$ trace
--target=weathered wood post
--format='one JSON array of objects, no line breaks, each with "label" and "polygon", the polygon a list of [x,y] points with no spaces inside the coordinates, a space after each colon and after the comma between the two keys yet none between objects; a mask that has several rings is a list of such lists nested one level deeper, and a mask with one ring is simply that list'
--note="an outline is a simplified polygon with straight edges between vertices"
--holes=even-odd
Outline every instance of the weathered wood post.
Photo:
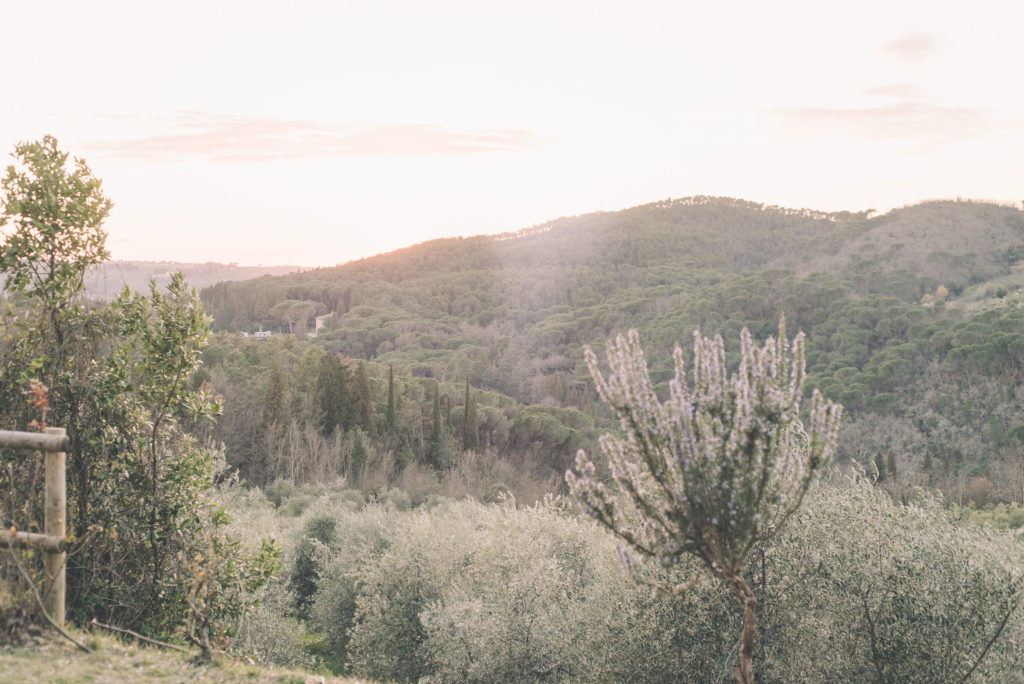
[{"label": "weathered wood post", "polygon": [[[66,475],[65,452],[47,450],[45,454],[45,485],[44,522],[45,532],[47,536],[63,540],[66,535]],[[47,584],[45,595],[46,610],[57,625],[63,626],[65,621],[66,575],[66,551],[57,553],[51,552],[44,553],[44,567]],[[57,427],[47,427],[44,433],[63,438],[66,434],[65,428]]]}]

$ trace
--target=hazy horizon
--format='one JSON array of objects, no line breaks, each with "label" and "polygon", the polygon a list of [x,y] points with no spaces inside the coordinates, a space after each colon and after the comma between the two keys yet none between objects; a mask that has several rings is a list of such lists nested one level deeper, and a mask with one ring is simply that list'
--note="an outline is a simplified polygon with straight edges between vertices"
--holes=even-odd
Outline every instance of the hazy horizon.
[{"label": "hazy horizon", "polygon": [[[309,270],[343,265],[350,262],[373,258],[436,240],[505,236],[540,227],[564,219],[573,218],[590,214],[614,213],[658,202],[664,200],[654,200],[638,205],[613,209],[601,209],[570,216],[561,216],[529,226],[524,226],[514,230],[492,233],[481,233],[469,235],[449,235],[433,237],[420,241],[398,246],[390,250],[357,256],[345,260],[332,263],[307,264],[291,262],[243,262],[236,260],[221,261],[208,259],[200,261],[187,259],[144,258],[122,258],[115,254],[111,255],[111,262],[180,263],[200,266],[208,263],[228,267],[233,266],[241,268],[291,268]],[[832,210],[828,213],[847,211],[851,213],[869,212],[872,218],[885,215],[891,212],[931,202],[969,202],[1007,206],[1024,211],[1024,202],[1014,202],[980,198],[958,197],[948,198],[927,198],[920,201],[899,206],[876,209],[872,207]],[[797,210],[826,211],[815,207],[786,207],[769,203],[757,203],[769,207]],[[716,198],[750,201],[745,198]],[[662,199],[681,200],[690,198],[679,197]]]},{"label": "hazy horizon", "polygon": [[[115,259],[330,266],[442,237],[511,232],[565,216],[623,209],[667,197],[728,196],[771,205],[827,211],[881,210],[956,196],[1016,204],[1024,179],[1016,162],[1024,146],[1024,97],[1007,76],[1024,58],[1024,46],[1016,35],[1024,7],[994,0],[945,7],[914,1],[835,6],[801,0],[709,6],[650,1],[631,4],[523,2],[501,7],[459,0],[430,3],[223,2],[213,5],[186,0],[169,8],[115,0],[97,3],[13,4],[1,11],[8,55],[30,55],[0,75],[4,92],[17,95],[17,106],[0,110],[0,150],[6,160],[15,143],[53,134],[64,149],[86,159],[116,205],[106,227]],[[35,26],[47,26],[45,49],[40,46]]]}]

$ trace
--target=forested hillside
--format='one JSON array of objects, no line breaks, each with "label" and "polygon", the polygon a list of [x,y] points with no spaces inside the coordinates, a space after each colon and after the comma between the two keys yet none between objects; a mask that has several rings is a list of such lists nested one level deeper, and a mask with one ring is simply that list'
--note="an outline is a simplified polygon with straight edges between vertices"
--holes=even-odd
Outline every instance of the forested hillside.
[{"label": "forested hillside", "polygon": [[967,201],[934,201],[873,216],[871,211],[831,213],[773,207],[732,199],[699,197],[658,202],[622,211],[560,219],[512,234],[433,241],[377,257],[294,275],[216,284],[201,293],[218,330],[311,331],[314,314],[334,313],[315,341],[326,350],[395,367],[413,376],[490,390],[527,405],[541,403],[574,408],[602,421],[581,355],[585,345],[600,348],[613,332],[638,328],[657,378],[667,379],[671,348],[694,329],[722,334],[731,346],[745,325],[759,338],[771,333],[783,313],[790,328],[807,332],[810,384],[846,406],[848,418],[841,446],[844,457],[882,463],[881,474],[914,484],[923,480],[964,493],[970,484],[976,496],[1021,496],[1019,453],[1024,436],[1024,415],[1017,397],[1024,346],[1020,290],[1024,277],[1015,267],[1024,255],[1024,214],[1014,207]]},{"label": "forested hillside", "polygon": [[[30,430],[56,425],[66,429],[66,537],[42,537],[67,548],[64,575],[53,575],[32,542],[51,515],[49,462],[45,502],[39,494],[43,465],[12,448],[0,449],[0,543],[0,643],[34,639],[41,618],[59,627],[65,615],[50,616],[40,596],[66,583],[66,617],[74,626],[133,635],[216,662],[218,654],[385,681],[723,681],[734,663],[737,681],[1005,681],[1020,670],[1022,475],[1022,218],[1013,208],[960,202],[932,203],[879,216],[784,210],[731,200],[696,198],[559,221],[508,236],[438,241],[332,269],[210,287],[205,302],[225,329],[211,336],[209,316],[182,274],[105,302],[85,294],[86,271],[108,260],[102,224],[112,205],[89,168],[46,138],[14,148],[21,165],[3,176],[0,327],[0,426]],[[92,633],[84,639],[74,671],[139,669]],[[31,679],[48,652],[3,650],[4,667]],[[690,357],[669,350],[696,327],[723,338],[695,337]],[[584,350],[608,346],[605,361]]]}]

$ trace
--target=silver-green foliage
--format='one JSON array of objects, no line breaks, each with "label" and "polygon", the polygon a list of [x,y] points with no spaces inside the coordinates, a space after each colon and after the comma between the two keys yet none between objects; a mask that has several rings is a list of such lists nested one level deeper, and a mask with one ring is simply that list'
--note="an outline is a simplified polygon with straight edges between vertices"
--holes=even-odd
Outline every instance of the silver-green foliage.
[{"label": "silver-green foliage", "polygon": [[824,486],[814,493],[767,552],[767,578],[762,605],[767,625],[763,644],[767,676],[784,682],[797,680],[934,682],[939,681],[1009,681],[1022,670],[1024,621],[1021,611],[1024,546],[1012,533],[957,521],[939,499],[927,494],[907,506],[893,503],[886,493],[862,478],[839,490]]},{"label": "silver-green foliage", "polygon": [[[462,501],[402,512],[388,506],[318,508],[317,516],[334,510],[339,538],[324,550],[323,571],[312,609],[312,627],[327,634],[336,656],[355,675],[383,680],[482,681],[723,681],[731,679],[742,612],[730,590],[708,577],[678,596],[656,595],[623,575],[613,539],[554,501],[527,508]],[[902,506],[862,478],[840,487],[829,483],[813,487],[784,530],[750,557],[745,568],[761,609],[756,667],[763,681],[962,681],[1008,681],[1019,671],[1024,627],[1020,611],[1019,569],[1024,563],[1024,551],[1012,533],[958,522],[933,498]],[[678,582],[695,571],[699,561],[691,560],[670,569],[643,563],[634,568],[647,583]]]}]

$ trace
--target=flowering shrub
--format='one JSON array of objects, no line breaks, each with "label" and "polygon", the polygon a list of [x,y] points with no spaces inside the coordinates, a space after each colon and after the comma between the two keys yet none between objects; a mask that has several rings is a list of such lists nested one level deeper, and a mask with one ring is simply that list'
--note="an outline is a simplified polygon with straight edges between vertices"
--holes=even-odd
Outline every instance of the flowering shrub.
[{"label": "flowering shrub", "polygon": [[[599,441],[618,489],[614,491],[597,478],[595,468],[582,451],[577,455],[576,472],[566,472],[568,486],[585,511],[624,541],[629,549],[671,567],[687,555],[697,557],[705,569],[728,586],[742,602],[745,613],[738,679],[752,683],[757,600],[742,573],[749,553],[758,544],[771,539],[799,507],[810,485],[835,451],[841,407],[824,400],[816,389],[811,398],[809,434],[798,418],[805,376],[804,337],[800,332],[789,346],[782,322],[778,339],[770,338],[758,349],[746,328],[741,333],[741,357],[737,373],[728,376],[723,340],[694,334],[692,388],[687,384],[683,351],[675,348],[675,376],[670,385],[670,397],[663,403],[656,397],[636,331],[609,344],[607,358],[611,373],[606,377],[600,370],[596,355],[588,349],[586,359],[601,397],[619,417],[625,438],[605,434]],[[632,562],[626,547],[620,551],[628,571]]]}]

